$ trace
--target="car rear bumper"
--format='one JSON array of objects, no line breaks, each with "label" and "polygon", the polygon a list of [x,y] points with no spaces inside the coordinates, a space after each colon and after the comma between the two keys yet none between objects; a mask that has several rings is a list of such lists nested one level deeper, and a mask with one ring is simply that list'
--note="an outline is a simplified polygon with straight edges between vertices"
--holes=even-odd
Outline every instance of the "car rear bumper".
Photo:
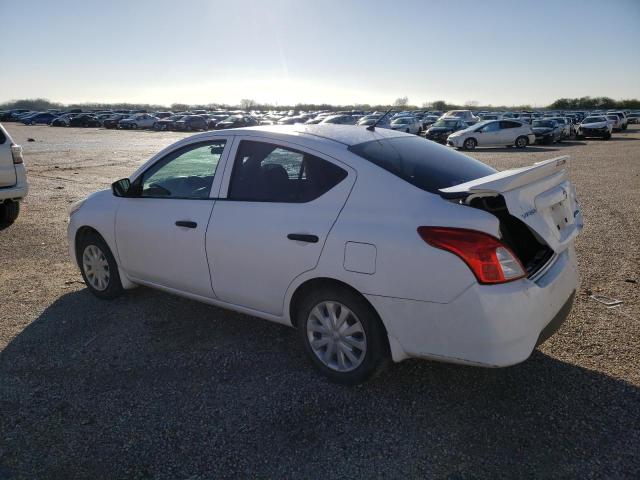
[{"label": "car rear bumper", "polygon": [[16,183],[9,187],[0,187],[0,202],[7,200],[20,200],[26,196],[28,192],[28,184],[26,176],[26,170],[23,164],[15,165],[16,175]]},{"label": "car rear bumper", "polygon": [[553,334],[566,318],[570,311],[578,281],[576,257],[573,246],[553,258],[546,268],[532,279],[524,279],[500,285],[486,285],[474,284],[450,303],[443,304],[369,295],[365,295],[380,315],[389,335],[393,358],[396,362],[412,357],[491,367],[504,367],[519,363],[527,359],[535,347]]}]

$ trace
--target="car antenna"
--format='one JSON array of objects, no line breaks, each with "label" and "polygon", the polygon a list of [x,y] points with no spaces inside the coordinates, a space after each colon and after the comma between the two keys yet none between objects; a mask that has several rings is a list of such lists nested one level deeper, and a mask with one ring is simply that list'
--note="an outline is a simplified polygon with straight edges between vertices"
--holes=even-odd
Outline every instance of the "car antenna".
[{"label": "car antenna", "polygon": [[372,131],[374,131],[379,122],[389,113],[393,110],[392,109],[391,107],[387,112],[378,119],[371,125],[367,127],[367,130]]}]

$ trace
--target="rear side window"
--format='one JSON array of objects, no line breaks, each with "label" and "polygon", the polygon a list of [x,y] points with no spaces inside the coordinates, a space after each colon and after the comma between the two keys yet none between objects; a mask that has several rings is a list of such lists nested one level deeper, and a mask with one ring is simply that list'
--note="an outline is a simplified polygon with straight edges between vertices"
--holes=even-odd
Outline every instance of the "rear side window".
[{"label": "rear side window", "polygon": [[517,128],[522,127],[522,124],[517,122],[509,121],[502,121],[501,120],[500,125],[502,129],[513,128]]},{"label": "rear side window", "polygon": [[234,168],[230,184],[228,197],[230,200],[247,201],[297,203],[312,201],[330,190],[347,176],[347,171],[329,162],[309,154],[270,143],[243,140],[239,145],[234,164]]},{"label": "rear side window", "polygon": [[4,144],[6,140],[6,138],[3,131],[1,129],[0,132],[0,144]]},{"label": "rear side window", "polygon": [[398,137],[387,139],[370,141],[350,146],[349,150],[415,186],[423,190],[438,194],[438,190],[496,173],[494,169],[477,160],[447,148],[435,145],[419,137]]}]

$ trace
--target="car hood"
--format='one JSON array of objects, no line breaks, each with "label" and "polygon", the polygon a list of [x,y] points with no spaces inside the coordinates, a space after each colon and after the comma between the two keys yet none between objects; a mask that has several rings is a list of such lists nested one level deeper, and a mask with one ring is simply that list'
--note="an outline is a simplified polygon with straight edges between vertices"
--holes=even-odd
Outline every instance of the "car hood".
[{"label": "car hood", "polygon": [[597,123],[580,124],[580,127],[589,128],[600,128],[608,126],[608,122],[595,122]]}]

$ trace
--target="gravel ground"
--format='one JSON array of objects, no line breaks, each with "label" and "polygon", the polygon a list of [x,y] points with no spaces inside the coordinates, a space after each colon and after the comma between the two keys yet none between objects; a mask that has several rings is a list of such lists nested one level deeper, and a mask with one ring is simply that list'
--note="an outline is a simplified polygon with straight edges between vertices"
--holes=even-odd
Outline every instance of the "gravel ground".
[{"label": "gravel ground", "polygon": [[[585,228],[577,243],[582,279],[576,304],[565,326],[520,366],[492,370],[412,360],[398,364],[370,383],[353,389],[327,383],[312,370],[292,329],[140,287],[113,302],[101,302],[88,293],[67,254],[66,221],[68,204],[129,174],[151,154],[185,135],[175,133],[36,127],[5,124],[15,141],[23,144],[32,189],[17,223],[0,234],[0,478],[236,478],[240,477],[325,478],[638,478],[640,474],[640,268],[640,128],[634,127],[608,141],[570,141],[551,147],[479,150],[472,155],[501,170],[564,154],[571,155],[570,169],[584,210]],[[589,298],[591,292],[624,300],[623,305],[610,309]]]}]

